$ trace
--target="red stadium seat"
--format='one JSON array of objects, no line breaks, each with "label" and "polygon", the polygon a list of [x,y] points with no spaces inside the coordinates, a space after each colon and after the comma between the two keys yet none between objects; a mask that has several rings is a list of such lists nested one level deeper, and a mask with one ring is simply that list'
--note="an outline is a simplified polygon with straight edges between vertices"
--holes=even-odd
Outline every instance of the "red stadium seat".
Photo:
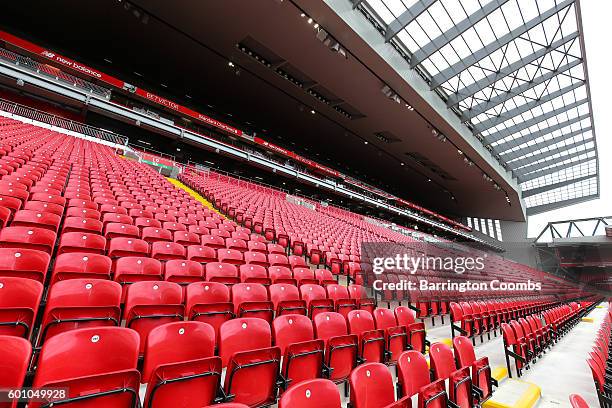
[{"label": "red stadium seat", "polygon": [[473,405],[472,388],[472,384],[469,367],[456,368],[454,357],[450,347],[443,343],[433,343],[430,348],[429,352],[431,369],[436,380],[448,381],[449,399],[458,406],[464,408],[471,408]]},{"label": "red stadium seat", "polygon": [[353,310],[348,313],[347,318],[350,333],[358,336],[359,344],[359,351],[358,355],[361,362],[377,362],[384,363],[386,347],[384,331],[375,329],[375,325],[373,317],[368,311],[362,310]]},{"label": "red stadium seat", "polygon": [[254,283],[239,283],[232,286],[231,291],[232,301],[235,308],[235,315],[238,317],[247,317],[260,318],[266,320],[270,325],[274,316],[273,303],[269,301],[267,289],[262,284]]},{"label": "red stadium seat", "polygon": [[[262,319],[254,318],[238,318],[225,322],[220,329],[219,354],[223,363],[227,368],[224,386],[225,395],[234,395],[233,401],[252,406],[259,406],[274,403],[276,399],[278,376],[280,365],[281,353],[279,347],[271,347],[271,332],[269,324]],[[254,377],[258,381],[253,381]]]},{"label": "red stadium seat", "polygon": [[356,366],[358,351],[358,340],[356,335],[348,333],[346,321],[344,317],[338,313],[332,312],[323,312],[316,315],[313,320],[317,338],[325,341],[325,366],[331,368],[331,373],[327,373],[328,378],[336,383],[343,382],[349,377],[351,370]]},{"label": "red stadium seat", "polygon": [[142,231],[141,238],[148,243],[163,242],[172,242],[172,233],[171,231],[159,228],[145,227]]},{"label": "red stadium seat", "polygon": [[[22,338],[12,336],[0,335],[0,353],[3,357],[0,372],[0,389],[17,389],[23,387],[32,352],[32,347],[29,341]],[[7,408],[16,408],[18,403],[16,399],[12,402],[6,402],[0,403],[0,406]]]},{"label": "red stadium seat", "polygon": [[174,282],[183,285],[204,280],[204,271],[201,264],[194,261],[184,260],[180,260],[171,260],[167,261],[164,267],[164,280]]},{"label": "red stadium seat", "polygon": [[50,263],[50,256],[46,253],[41,251],[30,249],[6,248],[0,248],[0,276],[12,276],[33,279],[43,283]]},{"label": "red stadium seat", "polygon": [[[140,376],[137,368],[139,338],[137,333],[130,329],[115,327],[95,327],[69,331],[50,338],[43,346],[38,361],[38,366],[34,377],[33,388],[51,387],[66,388],[68,393],[67,398],[55,402],[59,405],[72,401],[73,406],[75,397],[80,399],[79,406],[96,406],[122,408],[133,408],[138,400]],[[27,406],[39,408],[49,403],[32,401]]]},{"label": "red stadium seat", "polygon": [[185,247],[177,243],[169,242],[158,241],[152,243],[151,248],[151,257],[158,260],[162,261],[177,260],[175,259],[181,260],[185,259],[186,253]]},{"label": "red stadium seat", "polygon": [[430,375],[428,365],[424,355],[416,351],[407,351],[400,355],[397,362],[398,377],[398,390],[402,397],[412,397],[418,394],[418,407],[423,408],[427,407],[432,408],[446,408],[448,404],[448,398],[445,387],[444,381],[440,380],[434,382],[430,382]]},{"label": "red stadium seat", "polygon": [[56,257],[52,273],[51,284],[64,280],[78,278],[105,279],[110,279],[112,263],[111,259],[104,255],[84,253],[64,253]]},{"label": "red stadium seat", "polygon": [[239,270],[240,277],[242,282],[249,283],[259,283],[265,285],[270,285],[271,280],[265,267],[259,265],[249,264],[243,264],[245,265],[240,265]]},{"label": "red stadium seat", "polygon": [[149,246],[146,241],[139,239],[121,237],[110,240],[108,252],[108,256],[112,258],[117,258],[129,256],[143,256],[145,257],[149,255]]},{"label": "red stadium seat", "polygon": [[322,312],[334,310],[333,300],[327,298],[326,290],[321,285],[315,285],[305,284],[299,288],[302,299],[305,301],[309,316],[314,320],[317,314]]},{"label": "red stadium seat", "polygon": [[[349,379],[350,389],[350,403],[352,408],[383,408],[395,403],[394,392],[394,382],[391,374],[385,365],[380,363],[367,363],[356,368],[351,374]],[[410,405],[409,401],[410,397],[405,397],[403,403]]]},{"label": "red stadium seat", "polygon": [[120,306],[121,300],[121,287],[118,283],[106,280],[90,279],[72,279],[55,283],[50,289],[44,314],[38,344],[42,343],[53,336],[66,331],[87,327],[104,326],[119,326],[121,322],[120,316],[121,312]]},{"label": "red stadium seat", "polygon": [[57,233],[61,220],[60,216],[51,212],[43,212],[31,210],[20,210],[15,213],[10,226],[17,227],[26,227],[47,229],[55,233]]},{"label": "red stadium seat", "polygon": [[106,240],[103,236],[91,233],[75,232],[68,232],[61,235],[57,251],[58,255],[66,253],[79,253],[104,254],[106,247]]},{"label": "red stadium seat", "polygon": [[219,338],[219,330],[222,324],[234,317],[234,307],[230,300],[230,291],[228,287],[222,283],[208,282],[196,282],[188,285],[186,289],[186,317],[190,320],[201,321],[209,324],[215,329],[217,341]]},{"label": "red stadium seat", "polygon": [[81,232],[98,234],[102,234],[103,224],[99,220],[94,218],[81,216],[68,216],[64,219],[64,223],[62,227],[62,233],[73,232]]},{"label": "red stadium seat", "polygon": [[187,247],[187,259],[197,262],[205,264],[210,262],[214,262],[217,260],[216,251],[212,248],[201,245],[191,245]]},{"label": "red stadium seat", "polygon": [[160,281],[146,281],[142,282],[136,282],[128,287],[124,315],[126,323],[126,327],[136,330],[140,336],[140,353],[142,354],[147,336],[152,329],[165,323],[183,320],[184,311],[184,307],[182,303],[182,290],[178,284],[170,282]]},{"label": "red stadium seat", "polygon": [[276,346],[280,347],[283,358],[283,362],[281,372],[284,383],[283,388],[286,390],[305,380],[322,377],[324,354],[324,344],[323,340],[314,338],[314,332],[311,320],[307,317],[302,315],[288,314],[276,318],[273,322],[272,327]]},{"label": "red stadium seat", "polygon": [[189,321],[168,323],[157,327],[151,330],[146,340],[142,382],[147,383],[147,388],[144,407],[163,408],[172,406],[177,404],[177,396],[180,396],[180,405],[199,407],[211,404],[215,401],[221,378],[221,359],[214,356],[215,342],[215,331],[211,326],[201,322]]},{"label": "red stadium seat", "polygon": [[43,288],[42,284],[34,280],[14,277],[0,277],[0,335],[7,335],[23,337],[29,339],[36,317],[42,296]]},{"label": "red stadium seat", "polygon": [[497,382],[491,375],[491,369],[489,365],[489,361],[487,357],[483,357],[477,360],[475,354],[473,345],[467,337],[461,336],[453,338],[453,346],[458,367],[468,367],[471,369],[472,383],[480,392],[480,399],[481,403],[486,400],[492,395],[493,389],[493,385],[498,386]]},{"label": "red stadium seat", "polygon": [[341,398],[337,386],[331,381],[323,379],[313,379],[304,381],[295,386],[283,394],[279,401],[278,408],[309,408],[313,407],[320,408],[341,408]]},{"label": "red stadium seat", "polygon": [[293,285],[284,283],[286,284],[274,284],[269,287],[270,300],[272,301],[276,316],[279,316],[287,314],[298,314],[307,315],[306,301],[300,299],[300,295],[297,287]]},{"label": "red stadium seat", "polygon": [[206,280],[212,282],[218,282],[226,284],[232,284],[239,283],[240,279],[238,275],[238,271],[235,265],[218,262],[213,262],[206,264],[205,270]]},{"label": "red stadium seat", "polygon": [[28,227],[6,227],[0,230],[0,248],[10,248],[31,249],[38,250],[51,254],[54,248],[56,238],[56,234],[48,229]]}]

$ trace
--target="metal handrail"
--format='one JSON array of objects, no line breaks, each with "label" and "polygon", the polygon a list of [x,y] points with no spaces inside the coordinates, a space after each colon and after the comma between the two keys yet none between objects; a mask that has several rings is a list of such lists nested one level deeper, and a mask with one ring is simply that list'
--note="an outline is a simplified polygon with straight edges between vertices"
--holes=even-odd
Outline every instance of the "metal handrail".
[{"label": "metal handrail", "polygon": [[128,137],[124,136],[105,130],[51,114],[4,99],[0,98],[0,111],[4,111],[8,113],[16,115],[61,128],[94,138],[121,145],[127,146],[129,140]]},{"label": "metal handrail", "polygon": [[55,67],[40,63],[28,57],[23,56],[3,48],[0,48],[0,60],[1,60],[36,73],[47,78],[51,78],[59,82],[67,83],[71,85],[85,90],[90,93],[94,93],[106,99],[110,99],[112,92],[108,89],[67,73]]}]

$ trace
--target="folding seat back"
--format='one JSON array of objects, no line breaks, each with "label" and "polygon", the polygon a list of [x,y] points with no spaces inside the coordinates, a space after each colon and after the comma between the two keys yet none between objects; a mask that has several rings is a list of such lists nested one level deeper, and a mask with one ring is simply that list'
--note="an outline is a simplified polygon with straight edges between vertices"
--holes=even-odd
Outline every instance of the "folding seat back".
[{"label": "folding seat back", "polygon": [[53,251],[56,238],[56,234],[48,229],[40,228],[17,226],[15,227],[6,227],[0,230],[0,248],[18,248],[38,250],[48,253],[50,255]]},{"label": "folding seat back", "polygon": [[226,248],[236,250],[242,253],[249,251],[247,246],[246,241],[236,238],[229,238],[227,239],[226,240]]},{"label": "folding seat back", "polygon": [[151,258],[157,259],[161,261],[177,260],[184,260],[186,256],[186,251],[184,246],[178,243],[161,241],[157,241],[152,243],[151,248]]},{"label": "folding seat back", "polygon": [[279,284],[274,284],[269,287],[270,300],[272,301],[276,316],[279,316],[287,314],[299,314],[306,315],[307,311],[305,300],[300,299],[299,289],[294,285],[284,283]]},{"label": "folding seat back", "polygon": [[222,367],[220,358],[214,356],[215,342],[215,332],[212,326],[205,323],[194,321],[168,323],[154,328],[149,334],[146,341],[142,382],[148,383],[144,406],[154,408],[168,407],[177,403],[177,395],[180,395],[181,404],[188,406],[205,406],[214,403],[220,384]]},{"label": "folding seat back", "polygon": [[4,335],[17,336],[29,339],[34,324],[41,299],[43,290],[42,284],[34,280],[14,277],[0,277],[0,335]]},{"label": "folding seat back", "polygon": [[176,259],[167,261],[164,266],[164,279],[167,281],[174,282],[182,285],[186,285],[193,282],[204,281],[204,271],[200,263],[193,261]]},{"label": "folding seat back", "polygon": [[136,238],[136,239],[140,238],[140,233],[139,228],[135,226],[130,224],[116,223],[112,222],[106,224],[104,228],[104,236],[109,240],[113,238],[120,237]]},{"label": "folding seat back", "polygon": [[430,377],[429,368],[425,356],[417,351],[411,350],[403,353],[399,356],[397,364],[398,376],[398,388],[401,392],[402,396],[407,397],[418,395],[418,408],[446,408],[448,399],[446,392],[444,381],[438,380],[430,383]]},{"label": "folding seat back", "polygon": [[314,338],[314,332],[311,320],[307,316],[290,314],[276,317],[272,324],[274,343],[280,348],[283,361],[281,372],[283,378],[285,382],[284,386],[285,390],[305,380],[322,377],[323,364],[324,358],[324,341]]},{"label": "folding seat back", "polygon": [[180,231],[174,231],[173,238],[174,242],[180,244],[184,246],[191,245],[200,245],[200,239],[198,235],[192,232]]},{"label": "folding seat back", "polygon": [[187,248],[187,259],[204,264],[211,262],[215,262],[217,260],[216,251],[212,248],[200,245],[189,245]]},{"label": "folding seat back", "polygon": [[206,264],[205,269],[206,280],[212,282],[217,282],[226,284],[230,285],[235,284],[240,282],[240,280],[237,267],[235,265],[219,262],[213,262]]},{"label": "folding seat back", "polygon": [[320,285],[323,285],[336,284],[337,282],[330,271],[325,269],[316,269],[315,272],[315,277]]},{"label": "folding seat back", "polygon": [[299,287],[301,297],[306,303],[308,314],[313,320],[317,314],[326,311],[333,311],[334,307],[333,300],[327,298],[327,294],[324,287],[318,285],[306,284]]},{"label": "folding seat back", "polygon": [[260,318],[266,320],[270,325],[274,314],[272,302],[269,301],[267,289],[262,284],[254,283],[239,283],[232,286],[231,293],[232,297],[232,301],[235,307],[235,315],[238,317],[243,317]]},{"label": "folding seat back", "polygon": [[150,250],[147,242],[143,240],[139,239],[121,237],[110,239],[108,252],[108,256],[112,258],[117,258],[131,256],[148,256]]},{"label": "folding seat back", "polygon": [[268,261],[271,267],[272,266],[280,266],[284,267],[289,268],[290,266],[288,259],[284,254],[275,253],[272,253],[268,254]]},{"label": "folding seat back", "polygon": [[313,407],[322,408],[341,408],[341,398],[337,386],[331,381],[324,379],[312,379],[301,382],[283,394],[279,401],[278,408],[309,408]]},{"label": "folding seat back", "polygon": [[119,326],[121,322],[121,311],[120,307],[122,290],[119,284],[110,280],[87,279],[73,279],[58,282],[52,286],[49,293],[38,342],[40,345],[46,340],[60,333],[71,330],[88,327],[109,326]]},{"label": "folding seat back", "polygon": [[266,244],[255,240],[249,240],[247,244],[249,252],[259,252],[265,254],[269,253],[268,252]]},{"label": "folding seat back", "polygon": [[[278,386],[278,378],[281,356],[279,347],[271,347],[271,332],[269,324],[264,320],[257,318],[237,318],[226,322],[220,327],[219,354],[223,363],[227,368],[224,385],[225,395],[234,395],[233,401],[252,406],[268,405],[275,402]],[[256,377],[257,381],[253,381]]]},{"label": "folding seat back", "polygon": [[289,263],[291,268],[294,269],[298,267],[307,267],[307,265],[304,258],[300,256],[294,255],[290,255],[288,258]]},{"label": "folding seat back", "polygon": [[266,268],[260,265],[248,264],[244,264],[239,267],[240,278],[242,282],[249,283],[259,283],[265,285],[270,285],[271,281],[268,275]]},{"label": "folding seat back", "polygon": [[269,266],[269,261],[268,263],[267,257],[265,253],[252,251],[248,251],[243,254],[243,255],[245,263],[248,264],[257,265],[267,267]]},{"label": "folding seat back", "polygon": [[30,210],[18,210],[15,214],[11,223],[11,226],[16,227],[26,227],[41,228],[49,230],[55,233],[57,233],[61,220],[60,216],[51,212],[45,212]]},{"label": "folding seat back", "polygon": [[[12,336],[0,335],[0,353],[3,357],[0,366],[0,389],[15,389],[23,386],[30,361],[32,349],[30,342],[22,338]],[[17,408],[17,401],[9,402],[0,403],[0,406],[8,408]]]},{"label": "folding seat back", "polygon": [[131,256],[126,256],[117,260],[115,268],[114,280],[123,285],[131,284],[131,283],[143,281],[160,280],[162,277],[162,266],[160,261],[151,258]]},{"label": "folding seat back", "polygon": [[188,319],[208,323],[215,329],[217,341],[219,338],[219,330],[222,324],[234,317],[234,307],[230,300],[230,291],[228,287],[222,283],[210,282],[198,282],[189,284],[186,289],[186,310]]},{"label": "folding seat back", "polygon": [[[59,405],[66,405],[78,407],[106,407],[129,408],[134,407],[138,399],[140,376],[137,368],[139,338],[135,331],[117,327],[96,327],[75,330],[59,334],[45,342],[40,354],[33,384],[35,388],[50,387],[66,388],[68,393],[67,398],[55,402]],[[32,401],[27,406],[39,408],[49,403]],[[78,397],[78,401],[72,400]]]},{"label": "folding seat back", "polygon": [[287,283],[291,284],[296,285],[297,283],[290,269],[287,266],[278,265],[274,266],[271,266],[267,269],[272,282],[275,283]]},{"label": "folding seat back", "polygon": [[472,384],[479,389],[482,393],[480,400],[481,402],[489,398],[493,391],[492,384],[491,370],[487,356],[477,360],[475,354],[473,345],[467,337],[463,336],[458,336],[453,339],[454,354],[458,367],[470,367],[472,375]]},{"label": "folding seat back", "polygon": [[359,342],[359,356],[361,361],[372,362],[385,362],[385,340],[384,331],[375,329],[375,325],[373,317],[368,311],[362,310],[353,310],[348,313],[347,318],[350,333],[358,336]]},{"label": "folding seat back", "polygon": [[448,387],[450,400],[462,408],[472,408],[472,384],[469,369],[469,367],[464,367],[457,370],[455,364],[455,360],[451,348],[447,345],[443,343],[434,343],[430,348],[430,364],[436,380],[448,380]]},{"label": "folding seat back", "polygon": [[367,292],[364,286],[355,284],[350,284],[348,287],[349,297],[356,300],[358,309],[365,310],[371,313],[373,313],[376,306],[376,303],[374,299],[368,298]]},{"label": "folding seat back", "polygon": [[298,285],[307,284],[318,284],[318,280],[315,278],[314,271],[306,267],[294,267],[293,270],[293,276],[296,281]]},{"label": "folding seat back", "polygon": [[348,334],[348,330],[345,318],[338,313],[332,312],[321,312],[316,315],[313,320],[317,338],[324,340],[326,349],[325,356],[325,365],[332,370],[328,377],[335,382],[342,382],[346,380],[357,363],[358,349],[358,340],[356,335],[352,334]]},{"label": "folding seat back", "polygon": [[386,343],[386,349],[389,354],[388,357],[388,362],[392,363],[396,362],[400,354],[408,348],[408,343],[407,328],[398,324],[392,310],[384,308],[377,308],[374,312],[374,320],[377,329],[384,331]]},{"label": "folding seat back", "polygon": [[144,346],[147,335],[153,328],[165,323],[183,320],[184,311],[184,307],[182,303],[182,288],[177,284],[172,282],[158,281],[146,281],[142,282],[136,282],[128,287],[124,315],[126,323],[126,327],[136,330],[140,336],[140,352],[144,352]]},{"label": "folding seat back", "polygon": [[235,265],[241,265],[245,263],[242,253],[240,251],[233,249],[219,249],[217,252],[217,257],[219,262]]},{"label": "folding seat back", "polygon": [[152,218],[143,217],[139,217],[134,220],[134,225],[140,229],[141,231],[148,227],[151,228],[157,229],[161,229],[162,225],[161,222]]},{"label": "folding seat back", "polygon": [[354,369],[349,378],[350,392],[350,406],[356,408],[380,408],[385,407],[395,402],[394,393],[394,385],[392,376],[388,369],[384,364],[374,362],[361,365]]},{"label": "folding seat back", "polygon": [[225,241],[223,237],[217,235],[212,234],[208,235],[202,235],[201,238],[201,243],[202,245],[210,247],[214,249],[220,249],[225,248]]},{"label": "folding seat back", "polygon": [[[88,233],[101,234],[103,227],[102,223],[98,220],[94,218],[90,217],[86,217],[80,214],[79,216],[67,216],[64,221],[62,228],[62,233],[75,232],[83,232]],[[86,211],[84,208],[82,211]]]},{"label": "folding seat back", "polygon": [[337,284],[331,284],[326,286],[327,295],[329,299],[333,300],[334,304],[335,311],[341,314],[346,318],[349,312],[357,308],[357,304],[356,299],[351,299],[348,291],[347,287]]},{"label": "folding seat back", "polygon": [[0,248],[0,276],[11,276],[32,279],[43,283],[50,263],[50,257],[48,253],[37,250],[30,249],[10,248]]},{"label": "folding seat back", "polygon": [[512,327],[508,324],[502,322],[501,328],[502,330],[507,367],[510,375],[511,375],[510,361],[508,357],[514,357],[516,369],[520,376],[520,371],[527,362],[527,348],[524,339],[518,339]]}]

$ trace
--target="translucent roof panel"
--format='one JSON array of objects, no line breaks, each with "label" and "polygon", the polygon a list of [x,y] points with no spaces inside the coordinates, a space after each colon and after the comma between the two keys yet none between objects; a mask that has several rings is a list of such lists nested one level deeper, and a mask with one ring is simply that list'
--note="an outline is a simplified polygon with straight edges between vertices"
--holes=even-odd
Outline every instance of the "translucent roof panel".
[{"label": "translucent roof panel", "polygon": [[[383,27],[385,39],[406,52],[407,62],[429,80],[431,89],[436,91],[505,168],[511,171],[525,191],[533,187],[537,179],[538,196],[525,194],[527,207],[544,208],[542,203],[562,205],[563,201],[573,202],[577,197],[598,196],[597,148],[590,104],[590,94],[582,48],[581,22],[579,18],[579,0],[346,0],[352,2],[378,26]],[[591,181],[585,182],[583,172],[569,172],[562,177],[551,177],[567,165],[588,166]],[[589,193],[582,196],[571,189]]]}]

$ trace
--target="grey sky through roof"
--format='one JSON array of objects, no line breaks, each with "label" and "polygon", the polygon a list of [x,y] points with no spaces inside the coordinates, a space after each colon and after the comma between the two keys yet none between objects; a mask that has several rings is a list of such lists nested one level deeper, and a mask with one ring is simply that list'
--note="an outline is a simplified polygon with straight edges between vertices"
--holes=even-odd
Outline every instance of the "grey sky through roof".
[{"label": "grey sky through roof", "polygon": [[384,30],[385,39],[404,51],[411,67],[418,70],[429,81],[431,89],[437,92],[504,167],[513,173],[522,188],[528,214],[534,214],[599,196],[598,160],[586,67],[583,48],[579,0],[349,0]]}]

